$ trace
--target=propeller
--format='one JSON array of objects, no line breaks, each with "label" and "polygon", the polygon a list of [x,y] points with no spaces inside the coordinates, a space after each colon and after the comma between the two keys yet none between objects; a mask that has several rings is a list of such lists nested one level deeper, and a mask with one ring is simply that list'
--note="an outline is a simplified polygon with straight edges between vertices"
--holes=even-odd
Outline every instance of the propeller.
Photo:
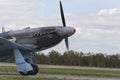
[{"label": "propeller", "polygon": [[63,27],[66,27],[66,23],[64,15],[64,13],[61,1],[60,2],[60,7],[61,17],[63,25]]},{"label": "propeller", "polygon": [[[61,16],[63,27],[66,27],[66,23],[64,13],[61,1],[60,2],[60,10]],[[69,50],[69,43],[68,38],[65,38],[65,42],[67,50]]]}]

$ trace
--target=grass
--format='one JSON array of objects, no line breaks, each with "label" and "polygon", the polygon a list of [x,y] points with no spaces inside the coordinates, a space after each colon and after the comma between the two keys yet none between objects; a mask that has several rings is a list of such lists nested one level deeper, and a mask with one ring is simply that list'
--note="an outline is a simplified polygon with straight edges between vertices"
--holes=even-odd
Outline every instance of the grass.
[{"label": "grass", "polygon": [[99,76],[112,77],[120,77],[120,71],[116,71],[106,70],[94,70],[80,69],[65,69],[51,68],[41,68],[40,72],[42,73],[53,74],[59,74],[72,75],[76,75],[81,76],[79,75],[86,76]]},{"label": "grass", "polygon": [[[86,76],[98,76],[113,77],[120,77],[120,71],[105,70],[92,70],[88,69],[90,70],[84,69],[70,69],[56,68],[40,68],[39,73],[48,74],[56,74],[71,75],[76,75],[81,76],[79,75]],[[14,66],[8,66],[10,67],[6,66],[0,66],[0,71],[5,72],[17,72],[16,69],[16,67]]]},{"label": "grass", "polygon": [[26,77],[14,77],[4,76],[0,76],[0,80],[69,80],[67,79],[63,79],[51,78],[38,78],[40,77],[36,78]]}]

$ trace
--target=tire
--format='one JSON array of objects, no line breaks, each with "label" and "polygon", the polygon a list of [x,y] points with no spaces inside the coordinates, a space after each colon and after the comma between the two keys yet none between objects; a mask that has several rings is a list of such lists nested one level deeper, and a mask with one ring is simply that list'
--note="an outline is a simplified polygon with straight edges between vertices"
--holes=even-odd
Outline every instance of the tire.
[{"label": "tire", "polygon": [[29,75],[36,75],[38,73],[39,69],[37,65],[35,64],[31,64],[31,65],[33,69],[33,70],[28,72]]},{"label": "tire", "polygon": [[39,69],[37,65],[35,64],[31,64],[31,65],[33,69],[33,70],[26,73],[22,72],[18,72],[23,76],[34,75],[36,75],[38,73]]},{"label": "tire", "polygon": [[27,73],[22,72],[18,72],[23,76],[28,76],[29,75],[27,71]]}]

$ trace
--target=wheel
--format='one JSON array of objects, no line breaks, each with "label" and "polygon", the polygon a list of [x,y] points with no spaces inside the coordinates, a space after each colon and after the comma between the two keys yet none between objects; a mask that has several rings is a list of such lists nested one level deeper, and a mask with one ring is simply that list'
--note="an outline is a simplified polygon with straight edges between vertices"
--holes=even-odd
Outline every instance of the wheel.
[{"label": "wheel", "polygon": [[31,64],[31,65],[33,68],[33,70],[28,72],[28,75],[36,75],[38,73],[39,69],[37,65],[35,64]]},{"label": "wheel", "polygon": [[27,71],[27,73],[22,72],[18,72],[23,76],[28,76],[29,75]]},{"label": "wheel", "polygon": [[22,75],[25,76],[32,75],[36,75],[38,73],[39,69],[37,65],[35,64],[31,64],[31,65],[33,69],[32,71],[29,71],[25,73],[23,72],[18,72]]}]

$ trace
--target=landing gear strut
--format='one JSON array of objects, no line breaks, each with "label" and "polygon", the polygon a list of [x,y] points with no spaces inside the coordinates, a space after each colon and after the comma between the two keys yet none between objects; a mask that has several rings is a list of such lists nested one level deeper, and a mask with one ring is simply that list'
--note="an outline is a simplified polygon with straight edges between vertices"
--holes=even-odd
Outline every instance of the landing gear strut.
[{"label": "landing gear strut", "polygon": [[33,63],[32,58],[32,54],[28,53],[21,53],[19,49],[14,49],[15,62],[17,66],[17,70],[20,74],[25,76],[28,75],[36,75],[38,73],[39,69],[37,65]]}]

